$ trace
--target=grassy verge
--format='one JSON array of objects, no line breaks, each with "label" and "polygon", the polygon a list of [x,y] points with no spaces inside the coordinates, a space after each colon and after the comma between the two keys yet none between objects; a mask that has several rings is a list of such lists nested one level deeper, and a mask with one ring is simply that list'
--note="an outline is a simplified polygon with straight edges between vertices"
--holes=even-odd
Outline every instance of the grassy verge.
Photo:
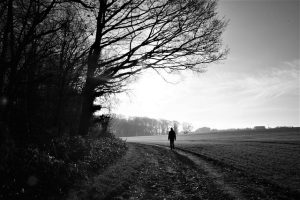
[{"label": "grassy verge", "polygon": [[65,198],[69,190],[81,182],[89,179],[100,171],[105,169],[119,158],[125,153],[127,148],[125,142],[119,139],[113,137],[93,139],[78,136],[74,137],[65,137],[52,140],[49,144],[42,147],[38,147],[30,145],[19,147],[1,147],[1,156],[0,171],[1,177],[0,184],[0,199],[56,199]]},{"label": "grassy verge", "polygon": [[[136,177],[138,174],[138,172],[143,165],[145,160],[145,155],[138,149],[132,144],[128,144],[128,149],[125,155],[114,164],[108,167],[101,173],[99,173],[92,178],[82,183],[75,188],[69,191],[69,195],[67,199],[92,199],[112,199],[125,191],[136,181]],[[129,199],[128,195],[126,198]]]}]

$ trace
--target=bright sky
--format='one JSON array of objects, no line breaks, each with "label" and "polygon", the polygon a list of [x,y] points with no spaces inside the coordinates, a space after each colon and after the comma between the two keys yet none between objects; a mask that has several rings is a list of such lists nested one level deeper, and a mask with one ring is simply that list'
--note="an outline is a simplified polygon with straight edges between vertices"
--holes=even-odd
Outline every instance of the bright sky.
[{"label": "bright sky", "polygon": [[206,126],[213,128],[241,128],[262,125],[273,127],[278,126],[300,126],[300,16],[300,0],[220,0],[218,9],[221,16],[225,16],[230,22],[223,37],[224,42],[230,49],[230,53],[227,59],[218,64],[209,65],[206,72],[198,75],[190,73],[185,73],[180,76],[166,77],[168,80],[178,82],[177,84],[171,84],[166,82],[154,72],[150,71],[143,74],[136,82],[128,86],[132,90],[127,94],[118,94],[119,102],[112,112],[128,116],[143,116],[173,120],[192,123],[195,128]]}]

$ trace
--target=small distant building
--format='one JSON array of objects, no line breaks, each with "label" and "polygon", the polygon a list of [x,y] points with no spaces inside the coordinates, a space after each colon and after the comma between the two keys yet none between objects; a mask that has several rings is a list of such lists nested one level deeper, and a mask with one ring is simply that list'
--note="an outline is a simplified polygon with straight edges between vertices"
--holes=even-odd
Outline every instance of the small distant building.
[{"label": "small distant building", "polygon": [[264,126],[256,126],[255,125],[254,130],[265,130],[267,128]]}]

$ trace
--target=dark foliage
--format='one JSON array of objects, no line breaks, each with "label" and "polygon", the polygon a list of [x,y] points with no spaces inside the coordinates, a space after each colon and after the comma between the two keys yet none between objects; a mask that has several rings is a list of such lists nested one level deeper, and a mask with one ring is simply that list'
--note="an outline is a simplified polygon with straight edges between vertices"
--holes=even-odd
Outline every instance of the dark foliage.
[{"label": "dark foliage", "polygon": [[20,148],[14,148],[6,146],[2,146],[1,153],[1,159],[0,172],[1,176],[0,199],[49,199],[53,198],[57,199],[65,196],[70,188],[84,180],[88,179],[93,173],[103,169],[113,162],[118,158],[123,155],[126,150],[126,144],[122,140],[111,137],[104,137],[97,139],[88,139],[78,136],[72,137],[64,137],[53,140],[49,146],[43,148],[38,148],[32,145]]},{"label": "dark foliage", "polygon": [[0,2],[0,106],[0,121],[1,141],[9,140],[13,140],[18,146],[30,143],[34,143],[42,146],[48,143],[52,139],[66,134],[71,135],[76,132],[78,122],[80,113],[81,96],[81,87],[84,75],[84,64],[88,47],[89,30],[86,27],[87,22],[83,20],[79,14],[78,4],[71,1],[41,1],[5,0]]}]

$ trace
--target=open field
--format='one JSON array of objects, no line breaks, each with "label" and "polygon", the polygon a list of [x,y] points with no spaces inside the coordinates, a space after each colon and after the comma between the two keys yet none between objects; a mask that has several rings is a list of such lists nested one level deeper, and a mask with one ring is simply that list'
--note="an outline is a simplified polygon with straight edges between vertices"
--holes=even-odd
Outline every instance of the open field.
[{"label": "open field", "polygon": [[[192,135],[178,135],[175,144],[177,147],[197,153],[217,162],[232,167],[257,178],[265,181],[270,184],[277,186],[283,189],[300,192],[300,134],[299,130],[295,131],[250,131],[218,133],[212,133]],[[133,137],[123,138],[130,142],[154,144],[168,146],[167,135],[155,136]]]}]

